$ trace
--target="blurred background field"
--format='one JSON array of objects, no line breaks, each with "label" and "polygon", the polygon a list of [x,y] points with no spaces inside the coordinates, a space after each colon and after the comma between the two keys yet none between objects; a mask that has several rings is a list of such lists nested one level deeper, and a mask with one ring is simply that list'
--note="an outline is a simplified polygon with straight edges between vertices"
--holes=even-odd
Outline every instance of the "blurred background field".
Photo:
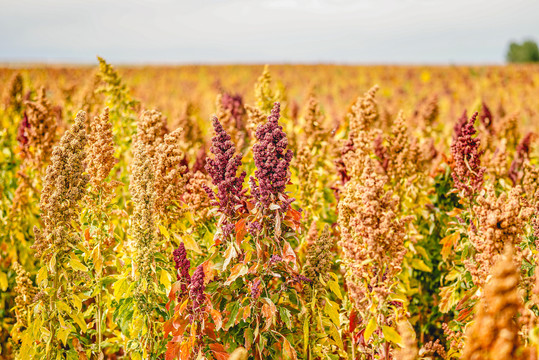
[{"label": "blurred background field", "polygon": [[[464,109],[470,111],[479,110],[484,102],[496,116],[502,117],[509,113],[519,112],[521,125],[526,129],[534,126],[532,122],[539,109],[539,65],[522,65],[486,66],[359,66],[325,65],[270,65],[270,71],[276,87],[284,96],[284,106],[292,117],[297,116],[311,92],[317,96],[324,111],[337,127],[356,97],[374,84],[378,84],[381,89],[377,98],[388,117],[392,117],[401,109],[409,117],[434,95],[438,97],[440,118],[452,121],[460,116]],[[242,96],[244,103],[254,103],[254,84],[263,71],[264,65],[193,65],[189,66],[160,66],[118,67],[119,72],[135,98],[139,99],[145,108],[155,108],[162,112],[171,124],[187,112],[206,121],[205,131],[209,130],[209,116],[215,112],[215,101],[217,94],[225,92]],[[96,66],[36,66],[0,67],[0,83],[4,93],[13,74],[19,71],[30,89],[47,88],[48,97],[69,116],[84,106],[84,101],[92,93],[95,79]]]}]

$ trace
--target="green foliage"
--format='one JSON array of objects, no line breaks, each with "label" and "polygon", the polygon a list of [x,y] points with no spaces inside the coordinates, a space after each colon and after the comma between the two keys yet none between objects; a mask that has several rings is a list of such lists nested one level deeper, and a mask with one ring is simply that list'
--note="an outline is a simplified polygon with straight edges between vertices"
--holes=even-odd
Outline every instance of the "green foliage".
[{"label": "green foliage", "polygon": [[532,40],[526,40],[521,43],[513,42],[510,43],[506,56],[506,60],[511,63],[530,63],[539,62],[539,50],[538,46],[536,42]]}]

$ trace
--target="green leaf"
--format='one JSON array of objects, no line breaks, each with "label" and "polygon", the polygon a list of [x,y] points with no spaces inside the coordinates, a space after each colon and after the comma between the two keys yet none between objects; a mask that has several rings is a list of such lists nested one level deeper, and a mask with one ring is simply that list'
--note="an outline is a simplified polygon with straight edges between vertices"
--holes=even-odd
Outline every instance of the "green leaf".
[{"label": "green leaf", "polygon": [[226,324],[224,328],[226,330],[227,330],[232,326],[234,325],[239,309],[240,305],[238,302],[236,302],[232,305],[232,309],[230,310],[230,314],[229,319]]},{"label": "green leaf", "polygon": [[309,316],[307,316],[304,321],[303,328],[303,332],[304,340],[303,338],[304,344],[304,357],[307,358],[308,347],[309,343],[309,331],[310,325],[309,320]]},{"label": "green leaf", "polygon": [[364,333],[364,337],[365,341],[368,341],[370,338],[372,334],[378,327],[377,323],[375,318],[374,317],[370,319],[368,323]]},{"label": "green leaf", "polygon": [[289,310],[283,307],[279,307],[279,311],[281,319],[286,325],[288,329],[292,330],[291,321],[290,315],[291,315]]},{"label": "green leaf", "polygon": [[247,328],[244,333],[245,341],[245,347],[248,347],[253,344],[254,338],[253,330],[251,328]]},{"label": "green leaf", "polygon": [[388,326],[382,326],[382,331],[385,339],[391,342],[396,344],[400,344],[402,342],[402,338],[401,337],[396,330]]}]

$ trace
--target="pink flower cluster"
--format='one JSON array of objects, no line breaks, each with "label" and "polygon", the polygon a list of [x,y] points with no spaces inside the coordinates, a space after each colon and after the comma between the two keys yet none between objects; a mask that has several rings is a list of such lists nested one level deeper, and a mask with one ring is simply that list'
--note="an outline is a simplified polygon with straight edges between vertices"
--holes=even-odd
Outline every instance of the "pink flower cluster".
[{"label": "pink flower cluster", "polygon": [[237,211],[237,205],[242,204],[242,198],[247,190],[243,188],[243,182],[246,175],[245,171],[237,176],[238,169],[242,163],[242,158],[241,154],[235,155],[236,147],[232,141],[230,136],[225,130],[217,118],[213,117],[212,121],[215,132],[215,136],[212,139],[212,144],[210,151],[214,156],[214,158],[208,158],[205,167],[212,179],[212,183],[218,188],[217,197],[219,206],[221,211],[229,216],[233,216]]},{"label": "pink flower cluster", "polygon": [[471,196],[479,191],[483,183],[485,168],[481,166],[481,162],[480,158],[483,152],[480,149],[480,139],[474,136],[476,133],[474,126],[478,114],[476,111],[468,121],[464,122],[461,119],[455,129],[457,131],[451,145],[451,151],[454,161],[454,167],[452,173],[455,187],[459,190],[463,191],[466,196]]},{"label": "pink flower cluster", "polygon": [[187,286],[191,283],[191,279],[189,273],[190,266],[190,262],[187,258],[187,255],[184,243],[180,243],[178,248],[173,251],[173,255],[177,277],[177,281],[182,281],[181,286],[182,294],[185,294],[187,291]]},{"label": "pink flower cluster", "polygon": [[253,145],[254,161],[257,168],[255,172],[256,179],[258,183],[251,177],[251,182],[252,194],[262,206],[266,207],[273,203],[279,202],[283,202],[281,208],[285,211],[294,199],[283,199],[279,194],[284,194],[285,188],[290,178],[289,166],[294,153],[288,148],[288,139],[278,121],[280,117],[280,104],[276,101],[266,123],[259,126],[256,131],[255,135],[258,142]]}]

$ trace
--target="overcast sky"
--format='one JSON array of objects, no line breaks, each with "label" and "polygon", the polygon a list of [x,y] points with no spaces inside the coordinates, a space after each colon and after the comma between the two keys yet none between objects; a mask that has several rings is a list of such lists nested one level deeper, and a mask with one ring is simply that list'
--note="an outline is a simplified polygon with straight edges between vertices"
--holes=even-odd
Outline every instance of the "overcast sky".
[{"label": "overcast sky", "polygon": [[95,56],[99,55],[114,63],[273,63],[277,62],[384,63],[502,63],[509,41],[531,38],[539,41],[539,0],[252,0],[155,0],[151,1],[131,0],[0,0],[0,62],[27,61],[31,62],[96,63]]}]

